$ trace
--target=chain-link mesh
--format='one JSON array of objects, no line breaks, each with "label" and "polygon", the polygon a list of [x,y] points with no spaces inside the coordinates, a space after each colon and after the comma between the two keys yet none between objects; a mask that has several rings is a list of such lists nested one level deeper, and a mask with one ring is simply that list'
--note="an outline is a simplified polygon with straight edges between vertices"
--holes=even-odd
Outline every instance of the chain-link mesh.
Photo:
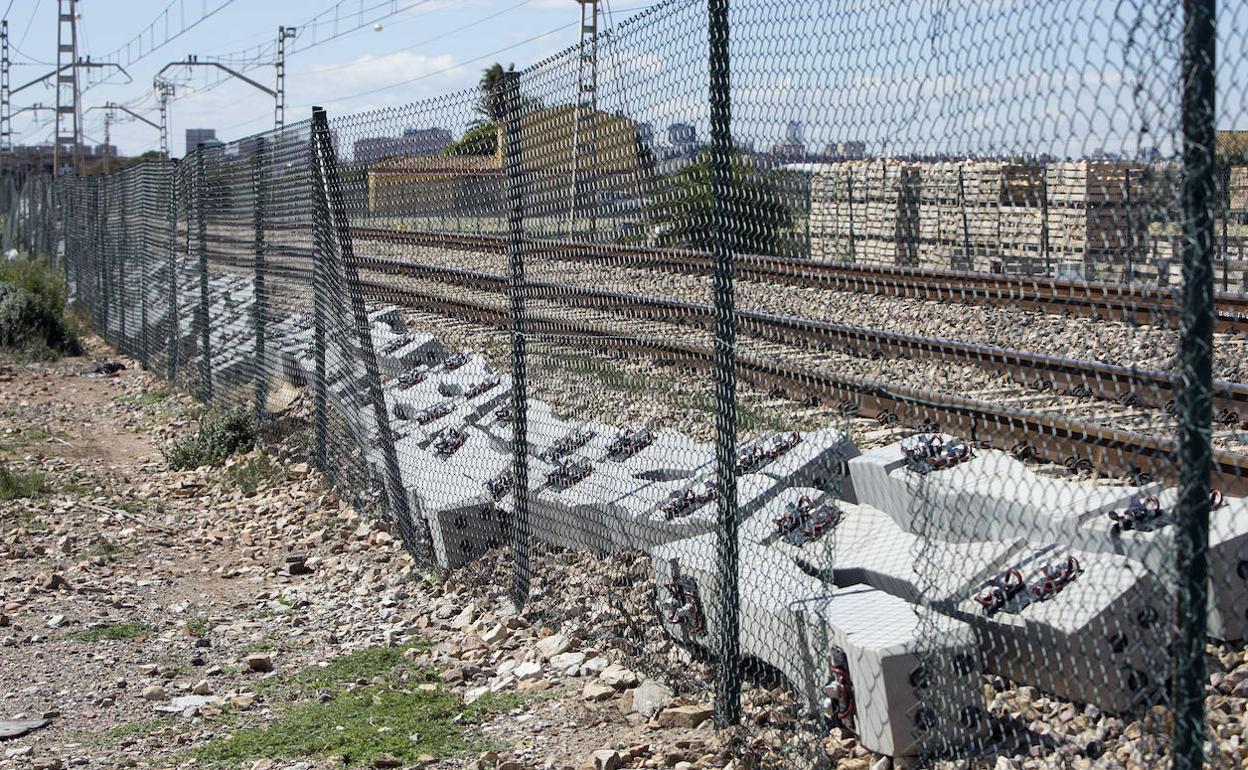
[{"label": "chain-link mesh", "polygon": [[[608,682],[621,689],[651,678],[678,695],[713,705],[737,767],[865,766],[870,754],[1015,766],[1241,766],[1248,678],[1248,540],[1243,379],[1248,179],[1242,6],[1222,7],[1214,59],[1210,3],[890,3],[667,1],[534,66],[487,69],[478,87],[411,105],[308,122],[105,177],[28,181],[5,191],[4,245],[62,259],[74,300],[106,341],[209,402],[306,435],[309,455],[337,488],[395,524],[413,555],[459,580],[487,585],[549,630],[542,666],[583,686],[615,662]],[[515,671],[473,681],[469,695],[513,686]]]}]

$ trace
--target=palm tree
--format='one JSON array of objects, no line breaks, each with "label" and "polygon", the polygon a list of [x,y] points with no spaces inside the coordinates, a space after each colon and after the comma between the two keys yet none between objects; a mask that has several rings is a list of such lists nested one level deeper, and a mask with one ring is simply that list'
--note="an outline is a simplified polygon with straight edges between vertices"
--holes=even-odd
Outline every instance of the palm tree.
[{"label": "palm tree", "polygon": [[497,62],[484,70],[479,82],[480,93],[476,110],[488,121],[499,121],[506,112],[505,95],[506,76],[515,72],[515,63],[510,64],[506,70]]}]

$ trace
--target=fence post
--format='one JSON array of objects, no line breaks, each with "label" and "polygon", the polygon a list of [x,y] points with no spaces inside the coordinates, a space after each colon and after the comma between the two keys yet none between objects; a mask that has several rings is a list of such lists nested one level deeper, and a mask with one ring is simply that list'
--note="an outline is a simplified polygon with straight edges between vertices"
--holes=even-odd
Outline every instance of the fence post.
[{"label": "fence post", "polygon": [[170,223],[168,269],[169,267],[169,338],[166,367],[167,379],[171,383],[175,380],[177,371],[177,360],[180,354],[181,323],[179,309],[177,256],[178,252],[177,232],[178,212],[180,203],[179,188],[183,175],[176,159],[170,170],[170,187],[168,219]]},{"label": "fence post", "polygon": [[255,365],[254,363],[254,408],[257,421],[264,419],[268,395],[266,363],[267,357],[266,349],[267,303],[265,277],[266,266],[265,217],[265,159],[266,139],[260,136],[256,141],[253,158],[252,176],[254,241],[253,318]]},{"label": "fence post", "polygon": [[856,243],[854,213],[853,170],[852,166],[847,169],[847,189],[849,236],[849,255],[851,263],[856,261]]},{"label": "fence post", "polygon": [[352,311],[352,319],[365,369],[370,401],[382,451],[388,503],[404,543],[410,553],[424,552],[432,559],[432,544],[429,539],[420,537],[411,513],[398,462],[395,434],[391,428],[369,321],[354,255],[352,237],[332,139],[325,110],[314,106],[312,127],[314,151],[319,157],[320,164],[314,177],[318,182],[315,193],[324,203],[318,202],[318,208],[332,212],[333,222],[340,251],[338,259]]},{"label": "fence post", "polygon": [[525,190],[523,174],[521,132],[521,111],[519,73],[509,72],[505,74],[504,89],[507,118],[504,150],[508,219],[509,294],[511,315],[512,413],[512,463],[514,512],[511,524],[513,567],[511,599],[518,608],[527,603],[530,587],[530,546],[527,424],[526,339],[524,296],[526,286],[523,239],[524,200]]},{"label": "fence post", "polygon": [[200,336],[199,366],[201,382],[201,399],[209,404],[213,398],[210,338],[210,316],[208,274],[208,259],[206,241],[207,228],[206,223],[206,204],[207,188],[205,170],[205,146],[201,142],[196,149],[196,172],[195,193],[200,299],[198,313]]},{"label": "fence post", "polygon": [[1203,766],[1203,748],[1207,732],[1204,720],[1206,617],[1210,499],[1212,346],[1213,312],[1213,226],[1210,209],[1214,169],[1215,59],[1215,0],[1185,0],[1182,67],[1182,202],[1184,305],[1180,328],[1180,379],[1184,384],[1179,396],[1179,463],[1180,487],[1177,511],[1176,563],[1178,579],[1176,609],[1176,669],[1174,676],[1173,767],[1177,770],[1197,770]]},{"label": "fence post", "polygon": [[108,177],[100,177],[101,201],[99,209],[99,247],[102,258],[100,262],[99,283],[101,288],[100,301],[100,308],[102,316],[101,334],[105,340],[110,342],[111,324],[111,312],[112,290],[110,232],[109,222],[108,218],[110,181]]},{"label": "fence post", "polygon": [[963,262],[962,269],[969,270],[974,270],[974,261],[971,255],[971,241],[969,231],[969,221],[966,207],[963,168],[959,163],[957,180],[958,188],[958,198],[963,230]]},{"label": "fence post", "polygon": [[1052,277],[1052,267],[1050,254],[1049,233],[1047,166],[1041,165],[1041,247],[1046,277]]},{"label": "fence post", "polygon": [[335,475],[329,467],[327,459],[328,425],[328,390],[325,346],[327,309],[326,258],[331,248],[330,215],[327,198],[322,193],[323,182],[320,172],[316,136],[311,136],[309,143],[309,169],[313,190],[313,235],[314,245],[312,257],[313,318],[314,398],[314,463],[318,469],[332,480]]},{"label": "fence post", "polygon": [[138,283],[140,294],[140,366],[147,371],[149,367],[149,338],[148,293],[147,281],[148,275],[148,262],[150,251],[148,240],[147,213],[147,194],[149,169],[146,165],[141,167],[139,182],[139,189],[142,200],[140,210],[143,216],[138,245],[138,266],[139,274]]},{"label": "fence post", "polygon": [[732,188],[733,162],[732,154],[729,29],[729,0],[708,0],[709,58],[709,108],[711,147],[712,242],[715,321],[716,448],[718,593],[719,637],[716,642],[716,673],[715,723],[720,729],[740,722],[739,612],[738,599],[738,530],[736,478],[737,440],[735,358],[736,325],[734,287],[734,246],[731,236],[736,208]]}]

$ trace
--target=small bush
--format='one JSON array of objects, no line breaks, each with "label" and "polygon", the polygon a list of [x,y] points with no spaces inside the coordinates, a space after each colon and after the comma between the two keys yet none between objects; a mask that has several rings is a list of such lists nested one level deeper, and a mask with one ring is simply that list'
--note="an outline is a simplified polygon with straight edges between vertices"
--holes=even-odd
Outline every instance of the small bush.
[{"label": "small bush", "polygon": [[231,484],[247,495],[255,494],[260,488],[282,481],[286,478],[285,468],[279,463],[274,461],[269,455],[262,453],[228,469],[225,474]]},{"label": "small bush", "polygon": [[256,427],[252,418],[242,410],[233,410],[203,419],[196,432],[174,441],[171,446],[163,450],[165,460],[171,469],[190,469],[210,465],[219,465],[229,456],[252,449],[256,441]]},{"label": "small bush", "polygon": [[66,311],[66,285],[64,273],[41,259],[0,260],[0,347],[8,348],[18,352],[21,358],[29,360],[45,360],[54,358],[61,354],[80,354],[76,319]]},{"label": "small bush", "polygon": [[0,464],[0,501],[39,497],[51,491],[51,485],[47,476],[39,471],[20,472],[10,471],[4,464]]}]

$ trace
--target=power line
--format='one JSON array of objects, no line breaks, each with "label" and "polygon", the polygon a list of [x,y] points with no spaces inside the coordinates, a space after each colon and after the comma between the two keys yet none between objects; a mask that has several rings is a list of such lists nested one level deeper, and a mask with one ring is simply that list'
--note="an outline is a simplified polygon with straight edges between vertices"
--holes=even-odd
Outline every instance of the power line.
[{"label": "power line", "polygon": [[[101,61],[121,63],[121,55],[124,50],[126,57],[126,67],[143,59],[215,15],[232,4],[237,0],[224,0],[209,12],[205,4],[202,8],[200,16],[187,25],[184,5],[179,5],[178,0],[173,0],[155,19],[124,44],[100,58]],[[182,9],[182,17],[179,21],[180,28],[170,35],[170,12],[176,4]],[[157,26],[163,19],[164,25],[163,37],[159,43],[156,42]],[[133,56],[130,49],[137,44],[138,54]],[[143,38],[146,34],[148,38],[148,46],[145,51]]]},{"label": "power line", "polygon": [[22,37],[14,49],[20,51],[20,48],[24,43],[28,35],[34,19],[37,15],[42,0],[36,0],[36,3],[23,33]]},{"label": "power line", "polygon": [[[357,18],[352,27],[339,31],[340,17],[337,12],[343,4],[341,0],[329,8],[297,25],[298,35],[286,52],[288,56],[315,47],[358,31],[368,26],[416,7],[430,3],[433,0],[415,0],[399,8],[397,0],[384,0],[366,8],[361,7],[350,13]],[[240,57],[249,63],[259,61],[276,46],[276,42],[270,42],[251,48],[220,55],[203,56],[204,60],[214,60],[237,67]],[[322,24],[328,24],[330,20],[324,19],[331,11],[335,13],[333,20],[333,33],[323,39],[317,36]],[[378,16],[371,15],[376,11],[388,5],[391,9]],[[301,40],[312,40],[304,45],[299,44]]]},{"label": "power line", "polygon": [[492,19],[531,3],[534,0],[521,0],[521,2],[461,26],[418,42],[412,43],[391,51],[377,55],[370,59],[359,60],[313,70],[313,74],[321,74],[351,68],[375,61],[381,57],[407,51],[417,47],[429,44],[466,30]]},{"label": "power line", "polygon": [[323,98],[319,101],[330,102],[347,101],[361,97],[373,95],[395,88],[417,82],[446,73],[531,43],[572,27],[579,25],[578,21],[563,25],[518,42],[475,57],[445,68],[355,94]]}]

